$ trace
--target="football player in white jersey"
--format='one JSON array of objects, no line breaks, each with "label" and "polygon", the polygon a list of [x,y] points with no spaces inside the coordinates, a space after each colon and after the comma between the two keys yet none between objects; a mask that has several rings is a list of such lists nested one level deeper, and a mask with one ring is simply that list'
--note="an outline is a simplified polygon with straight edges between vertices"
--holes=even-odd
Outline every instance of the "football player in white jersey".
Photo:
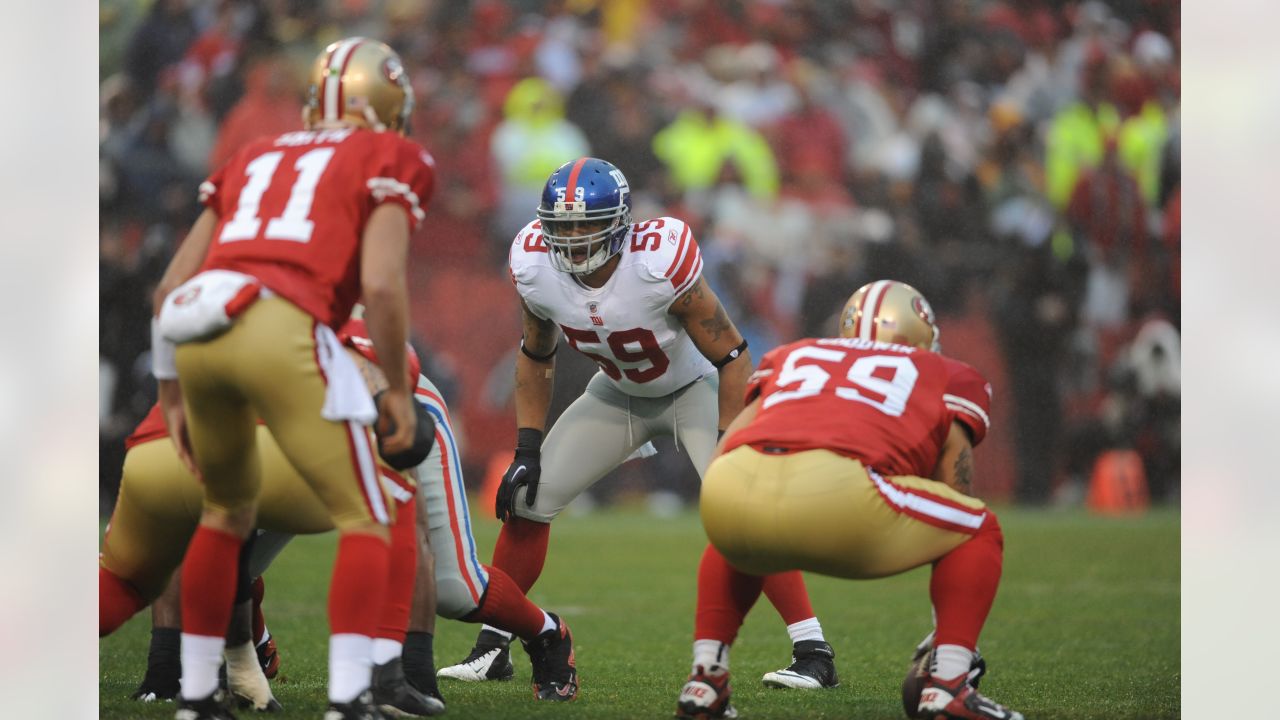
[{"label": "football player in white jersey", "polygon": [[[687,452],[700,475],[707,467],[720,434],[743,408],[745,387],[753,367],[747,345],[704,278],[702,257],[688,225],[670,216],[632,224],[630,188],[622,171],[607,161],[583,157],[561,166],[548,178],[535,219],[518,233],[510,249],[510,273],[520,295],[524,333],[516,365],[517,449],[497,493],[496,514],[504,523],[494,551],[493,565],[506,571],[526,592],[537,580],[545,562],[551,522],[572,500],[655,436],[670,435]],[[778,687],[817,688],[837,685],[833,651],[826,642],[799,572],[768,576],[764,591],[787,624],[794,647],[792,666],[766,675],[765,684]],[[595,361],[600,368],[583,395],[571,404],[542,440],[551,397],[555,353],[560,332],[574,349]],[[470,655],[459,664],[441,669],[438,676],[469,681],[509,679],[513,672],[506,633],[486,625]],[[729,573],[703,559],[698,586],[728,581]],[[717,621],[706,612],[698,617],[698,628]],[[695,628],[695,649],[702,636]]]}]

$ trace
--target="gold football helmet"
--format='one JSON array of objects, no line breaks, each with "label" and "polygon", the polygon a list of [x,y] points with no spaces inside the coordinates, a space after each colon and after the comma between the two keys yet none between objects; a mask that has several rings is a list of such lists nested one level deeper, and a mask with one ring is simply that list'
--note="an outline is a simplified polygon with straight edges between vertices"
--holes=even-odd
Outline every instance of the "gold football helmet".
[{"label": "gold football helmet", "polygon": [[307,102],[303,111],[304,123],[308,129],[323,123],[345,122],[359,125],[378,131],[390,129],[405,135],[414,104],[414,97],[410,82],[397,53],[384,43],[361,37],[350,37],[331,44],[317,57],[310,72]]},{"label": "gold football helmet", "polygon": [[858,338],[900,344],[938,352],[940,348],[940,332],[932,308],[920,292],[910,285],[892,280],[879,280],[860,287],[848,300],[841,314],[840,335],[846,338]]}]

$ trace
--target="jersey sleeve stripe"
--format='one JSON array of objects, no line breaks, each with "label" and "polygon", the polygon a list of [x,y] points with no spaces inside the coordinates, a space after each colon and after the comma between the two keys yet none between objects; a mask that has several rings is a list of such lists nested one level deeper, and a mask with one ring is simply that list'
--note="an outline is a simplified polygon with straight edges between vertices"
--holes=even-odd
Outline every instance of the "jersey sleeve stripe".
[{"label": "jersey sleeve stripe", "polygon": [[372,193],[376,201],[380,202],[389,197],[396,196],[402,197],[408,202],[410,211],[417,222],[423,222],[426,213],[420,208],[419,197],[408,185],[393,178],[383,177],[376,177],[368,180],[367,187]]},{"label": "jersey sleeve stripe", "polygon": [[671,264],[664,273],[664,277],[671,278],[673,273],[680,264],[687,246],[691,233],[689,227],[686,225],[679,242],[675,256]]},{"label": "jersey sleeve stripe", "polygon": [[675,273],[671,278],[672,285],[678,289],[683,286],[691,275],[697,276],[693,272],[694,268],[701,265],[700,251],[697,246],[696,242],[690,241],[689,245],[684,258]]},{"label": "jersey sleeve stripe", "polygon": [[944,394],[943,398],[946,405],[950,408],[957,411],[964,412],[982,421],[983,425],[989,429],[990,427],[990,420],[988,414],[977,404],[967,399],[957,396],[949,394]]},{"label": "jersey sleeve stripe", "polygon": [[[675,296],[678,297],[694,285],[700,276],[703,265],[703,263],[699,255],[695,260],[694,264],[687,274],[687,276],[682,284],[676,285],[675,290]],[[694,251],[696,254],[696,247]]]},{"label": "jersey sleeve stripe", "polygon": [[200,184],[198,192],[198,199],[201,204],[207,204],[212,196],[217,193],[217,188],[213,183],[206,181]]}]

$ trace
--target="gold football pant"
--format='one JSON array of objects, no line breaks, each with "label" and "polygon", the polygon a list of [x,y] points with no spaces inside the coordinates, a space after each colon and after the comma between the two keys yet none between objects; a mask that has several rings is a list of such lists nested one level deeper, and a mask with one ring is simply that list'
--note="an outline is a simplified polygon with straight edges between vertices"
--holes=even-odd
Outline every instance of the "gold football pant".
[{"label": "gold football pant", "polygon": [[861,462],[822,449],[774,455],[744,445],[716,459],[708,469],[701,490],[701,517],[710,541],[740,571],[761,575],[796,569],[851,579],[878,578],[903,572],[938,559],[972,537],[988,515],[983,502],[960,493],[937,481],[911,476],[883,477],[865,468]]},{"label": "gold football pant", "polygon": [[274,297],[259,299],[226,332],[206,342],[185,343],[177,348],[176,358],[193,451],[205,480],[204,504],[224,510],[240,509],[258,498],[262,474],[261,452],[255,429],[255,419],[261,416],[285,457],[325,506],[334,526],[341,529],[370,523],[390,524],[393,511],[379,484],[375,450],[367,428],[355,422],[331,422],[320,416],[327,388],[317,358],[316,321],[285,299]]},{"label": "gold football pant", "polygon": [[[119,577],[131,583],[149,601],[162,592],[173,569],[179,565],[201,515],[204,488],[179,460],[169,438],[164,437],[134,446],[126,455],[117,503],[104,539],[101,554],[101,564]],[[334,526],[325,507],[284,457],[267,429],[260,425],[256,431],[263,479],[256,525],[263,529],[292,534],[313,534],[332,530]]]}]

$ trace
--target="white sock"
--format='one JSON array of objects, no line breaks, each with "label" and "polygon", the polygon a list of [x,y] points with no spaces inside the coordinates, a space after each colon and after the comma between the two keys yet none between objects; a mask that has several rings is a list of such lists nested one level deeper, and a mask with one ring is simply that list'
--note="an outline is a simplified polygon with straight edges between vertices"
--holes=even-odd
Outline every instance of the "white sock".
[{"label": "white sock", "polygon": [[698,639],[693,642],[693,662],[694,672],[699,665],[709,672],[714,666],[728,670],[729,666],[729,646],[717,640]]},{"label": "white sock", "polygon": [[396,641],[384,638],[374,638],[372,648],[372,660],[375,665],[382,665],[402,656],[403,644]]},{"label": "white sock", "polygon": [[255,708],[264,709],[272,697],[269,685],[259,663],[255,649],[251,641],[246,641],[244,644],[225,648],[228,684],[230,690],[253,701]]},{"label": "white sock", "polygon": [[951,680],[969,671],[973,656],[972,651],[961,646],[948,644],[936,646],[931,675],[945,681]]},{"label": "white sock", "polygon": [[496,633],[504,637],[510,641],[513,637],[513,633],[494,627],[490,625],[484,624],[481,629],[484,631],[488,631]]},{"label": "white sock", "polygon": [[820,623],[816,617],[813,617],[802,621],[788,625],[787,630],[793,644],[803,641],[823,641],[825,640]]},{"label": "white sock", "polygon": [[262,640],[255,644],[255,648],[262,646],[270,640],[271,636],[268,628],[264,625],[264,630]]},{"label": "white sock", "polygon": [[218,673],[226,640],[222,637],[212,637],[183,633],[181,637],[181,649],[180,654],[182,666],[181,691],[182,697],[187,700],[199,700],[210,696],[218,687]]},{"label": "white sock", "polygon": [[371,686],[372,661],[371,663],[373,640],[368,636],[353,634],[335,634],[330,636],[329,649],[329,674],[328,693],[331,702],[340,703],[350,702]]},{"label": "white sock", "polygon": [[554,630],[557,626],[556,622],[544,609],[543,613],[544,617],[544,622],[539,634],[544,633],[550,630]]}]

